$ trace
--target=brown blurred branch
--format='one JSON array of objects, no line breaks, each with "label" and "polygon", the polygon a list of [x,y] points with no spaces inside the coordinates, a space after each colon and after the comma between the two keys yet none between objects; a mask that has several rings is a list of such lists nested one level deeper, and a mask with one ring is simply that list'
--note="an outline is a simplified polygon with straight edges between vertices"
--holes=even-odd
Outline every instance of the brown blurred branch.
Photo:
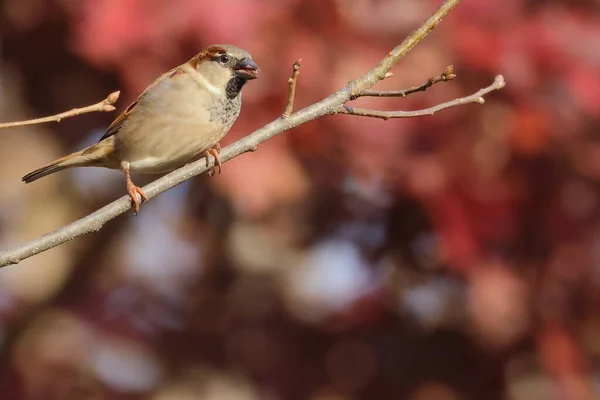
[{"label": "brown blurred branch", "polygon": [[50,122],[59,122],[64,119],[87,113],[96,112],[107,112],[114,111],[115,107],[113,106],[119,98],[120,92],[118,91],[112,93],[105,99],[95,104],[81,108],[77,108],[51,116],[36,119],[14,122],[4,123],[0,123],[0,129],[15,127],[19,127]]},{"label": "brown blurred branch", "polygon": [[281,117],[285,119],[291,115],[293,111],[296,89],[297,82],[298,76],[300,72],[300,68],[302,59],[298,59],[293,65],[293,69],[292,76],[288,79],[289,87],[289,95],[287,105]]},{"label": "brown blurred branch", "polygon": [[506,85],[502,75],[498,75],[493,83],[489,86],[480,90],[472,95],[460,98],[437,105],[429,108],[412,111],[385,111],[357,108],[353,108],[345,105],[336,113],[341,114],[378,118],[386,120],[393,118],[409,118],[421,116],[432,115],[437,112],[445,109],[470,103],[476,103],[481,104],[485,103],[483,96],[492,91],[501,89]]},{"label": "brown blurred branch", "polygon": [[[288,116],[287,118],[279,118],[266,125],[240,140],[223,149],[220,155],[221,162],[225,162],[247,152],[256,150],[258,145],[285,131],[307,122],[323,116],[339,113],[343,105],[370,89],[379,81],[390,76],[389,70],[393,67],[417,44],[426,37],[461,0],[445,0],[439,8],[416,30],[382,59],[374,68],[328,97]],[[126,195],[89,215],[79,220],[24,244],[0,252],[0,266],[15,264],[26,258],[30,257],[82,235],[99,230],[106,222],[131,209],[130,197]],[[215,164],[212,158],[208,164],[204,158],[182,167],[142,188],[149,199],[185,181],[210,169]]]}]

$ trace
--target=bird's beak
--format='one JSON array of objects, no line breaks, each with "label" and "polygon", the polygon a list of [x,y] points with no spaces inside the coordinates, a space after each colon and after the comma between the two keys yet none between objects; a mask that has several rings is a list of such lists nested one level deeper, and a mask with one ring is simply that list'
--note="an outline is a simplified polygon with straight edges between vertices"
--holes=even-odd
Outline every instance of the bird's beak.
[{"label": "bird's beak", "polygon": [[258,76],[259,68],[257,64],[250,58],[247,57],[240,60],[233,68],[237,74],[247,79],[256,79]]}]

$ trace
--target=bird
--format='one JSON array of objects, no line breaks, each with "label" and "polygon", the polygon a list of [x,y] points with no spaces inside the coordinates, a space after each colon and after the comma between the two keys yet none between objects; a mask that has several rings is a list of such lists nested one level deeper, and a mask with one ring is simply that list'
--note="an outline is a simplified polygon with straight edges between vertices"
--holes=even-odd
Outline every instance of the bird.
[{"label": "bird", "polygon": [[133,183],[129,172],[153,174],[169,172],[204,156],[208,161],[211,154],[215,161],[211,176],[216,168],[221,172],[220,147],[218,142],[226,135],[240,114],[242,89],[248,81],[259,77],[259,67],[247,51],[232,45],[220,44],[207,47],[185,63],[174,68],[160,76],[143,91],[141,95],[114,120],[97,143],[51,162],[24,176],[21,181],[28,183],[62,170],[75,167],[102,167],[122,170],[125,176],[127,192],[131,198],[135,216],[139,213],[140,203],[149,201],[142,189]]}]

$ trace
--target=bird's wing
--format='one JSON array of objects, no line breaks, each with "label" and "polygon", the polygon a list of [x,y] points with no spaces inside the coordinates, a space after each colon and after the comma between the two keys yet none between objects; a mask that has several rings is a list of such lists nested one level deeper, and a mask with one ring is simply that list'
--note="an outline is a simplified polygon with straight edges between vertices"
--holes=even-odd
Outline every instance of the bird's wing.
[{"label": "bird's wing", "polygon": [[158,78],[144,90],[144,92],[119,115],[110,125],[107,129],[103,136],[100,138],[99,142],[104,140],[116,134],[126,120],[135,110],[146,93],[147,93],[154,87],[166,79],[169,79],[176,75],[180,72],[180,66],[179,66],[172,69]]}]

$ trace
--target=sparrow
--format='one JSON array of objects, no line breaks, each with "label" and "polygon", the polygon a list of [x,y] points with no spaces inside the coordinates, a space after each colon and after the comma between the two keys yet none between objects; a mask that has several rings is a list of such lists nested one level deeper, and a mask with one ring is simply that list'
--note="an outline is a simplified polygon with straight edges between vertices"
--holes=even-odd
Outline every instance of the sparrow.
[{"label": "sparrow", "polygon": [[231,45],[212,45],[202,51],[187,62],[172,69],[158,78],[130,105],[109,126],[98,143],[58,159],[24,176],[21,181],[29,183],[48,175],[71,167],[102,167],[122,170],[125,176],[127,192],[131,198],[135,214],[139,213],[140,200],[149,201],[142,190],[131,181],[130,172],[143,173],[166,173],[205,156],[214,155],[215,165],[221,173],[220,148],[218,143],[228,132],[240,114],[241,106],[241,90],[248,80],[258,78],[259,68],[247,51]]}]

